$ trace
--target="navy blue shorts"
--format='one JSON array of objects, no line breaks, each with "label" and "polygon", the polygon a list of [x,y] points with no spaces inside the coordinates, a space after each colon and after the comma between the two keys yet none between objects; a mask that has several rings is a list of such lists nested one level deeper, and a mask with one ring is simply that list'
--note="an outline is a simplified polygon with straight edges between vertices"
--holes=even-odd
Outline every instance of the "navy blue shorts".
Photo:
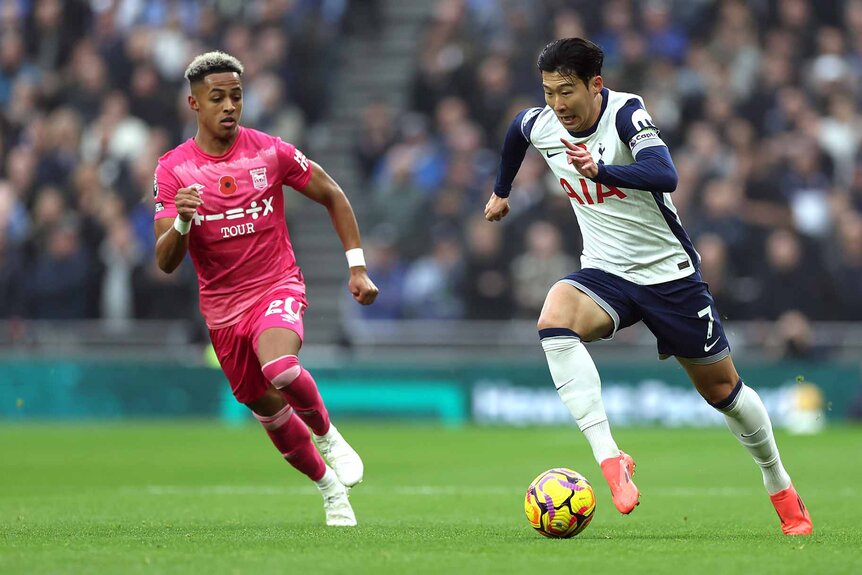
[{"label": "navy blue shorts", "polygon": [[697,364],[714,363],[729,355],[730,348],[718,315],[714,300],[698,271],[685,278],[652,285],[639,285],[601,270],[586,268],[567,276],[560,281],[570,284],[585,293],[605,310],[614,320],[614,330],[602,339],[612,339],[616,331],[642,321],[656,337],[659,356],[662,360],[672,355]]}]

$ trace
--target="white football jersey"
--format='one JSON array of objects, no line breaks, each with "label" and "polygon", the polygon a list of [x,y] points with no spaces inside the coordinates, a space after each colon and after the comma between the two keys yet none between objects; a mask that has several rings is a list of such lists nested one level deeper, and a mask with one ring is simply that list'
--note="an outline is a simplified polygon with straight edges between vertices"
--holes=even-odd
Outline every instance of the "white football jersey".
[{"label": "white football jersey", "polygon": [[627,93],[615,92],[605,88],[602,92],[603,100],[601,113],[595,129],[574,133],[567,131],[550,107],[527,109],[521,124],[522,133],[545,159],[559,182],[563,193],[569,195],[583,238],[582,267],[599,269],[642,285],[651,285],[685,277],[693,273],[699,265],[699,257],[681,223],[669,194],[615,187],[597,183],[584,177],[567,161],[562,138],[588,149],[597,164],[626,165],[633,163],[639,151],[652,146],[665,146],[639,96]]}]

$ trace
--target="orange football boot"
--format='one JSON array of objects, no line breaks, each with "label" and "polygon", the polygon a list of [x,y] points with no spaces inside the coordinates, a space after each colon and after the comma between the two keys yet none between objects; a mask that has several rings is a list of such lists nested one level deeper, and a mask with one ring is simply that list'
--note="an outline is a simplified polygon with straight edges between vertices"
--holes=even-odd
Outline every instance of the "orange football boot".
[{"label": "orange football boot", "polygon": [[600,463],[602,472],[610,488],[614,504],[620,513],[629,514],[639,503],[639,491],[632,478],[636,465],[631,456],[620,450],[620,456],[606,459]]},{"label": "orange football boot", "polygon": [[770,499],[780,519],[782,531],[786,535],[811,535],[813,527],[810,516],[805,506],[796,490],[791,483],[789,487],[770,496]]}]

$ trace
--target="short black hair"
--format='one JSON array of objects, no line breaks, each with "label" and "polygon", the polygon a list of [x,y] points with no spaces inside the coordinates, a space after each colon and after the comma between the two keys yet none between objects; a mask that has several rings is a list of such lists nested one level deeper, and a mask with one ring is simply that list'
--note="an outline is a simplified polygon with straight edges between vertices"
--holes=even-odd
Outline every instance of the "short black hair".
[{"label": "short black hair", "polygon": [[245,68],[238,59],[226,53],[218,51],[212,51],[200,55],[194,58],[186,70],[184,76],[192,84],[201,81],[209,74],[225,72],[234,72],[241,76]]},{"label": "short black hair", "polygon": [[564,76],[577,77],[587,85],[590,78],[600,75],[603,63],[604,54],[602,50],[597,44],[581,38],[562,38],[554,41],[545,46],[540,55],[537,62],[539,70],[545,72],[556,72]]}]

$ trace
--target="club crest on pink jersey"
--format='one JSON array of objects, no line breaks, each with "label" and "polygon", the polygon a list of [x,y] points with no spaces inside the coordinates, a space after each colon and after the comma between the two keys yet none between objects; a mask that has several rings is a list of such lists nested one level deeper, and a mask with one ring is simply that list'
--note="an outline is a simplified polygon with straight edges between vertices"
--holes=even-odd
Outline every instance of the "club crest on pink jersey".
[{"label": "club crest on pink jersey", "polygon": [[268,186],[267,173],[266,175],[267,167],[262,167],[249,170],[249,172],[252,178],[253,188],[260,190],[265,190]]}]

